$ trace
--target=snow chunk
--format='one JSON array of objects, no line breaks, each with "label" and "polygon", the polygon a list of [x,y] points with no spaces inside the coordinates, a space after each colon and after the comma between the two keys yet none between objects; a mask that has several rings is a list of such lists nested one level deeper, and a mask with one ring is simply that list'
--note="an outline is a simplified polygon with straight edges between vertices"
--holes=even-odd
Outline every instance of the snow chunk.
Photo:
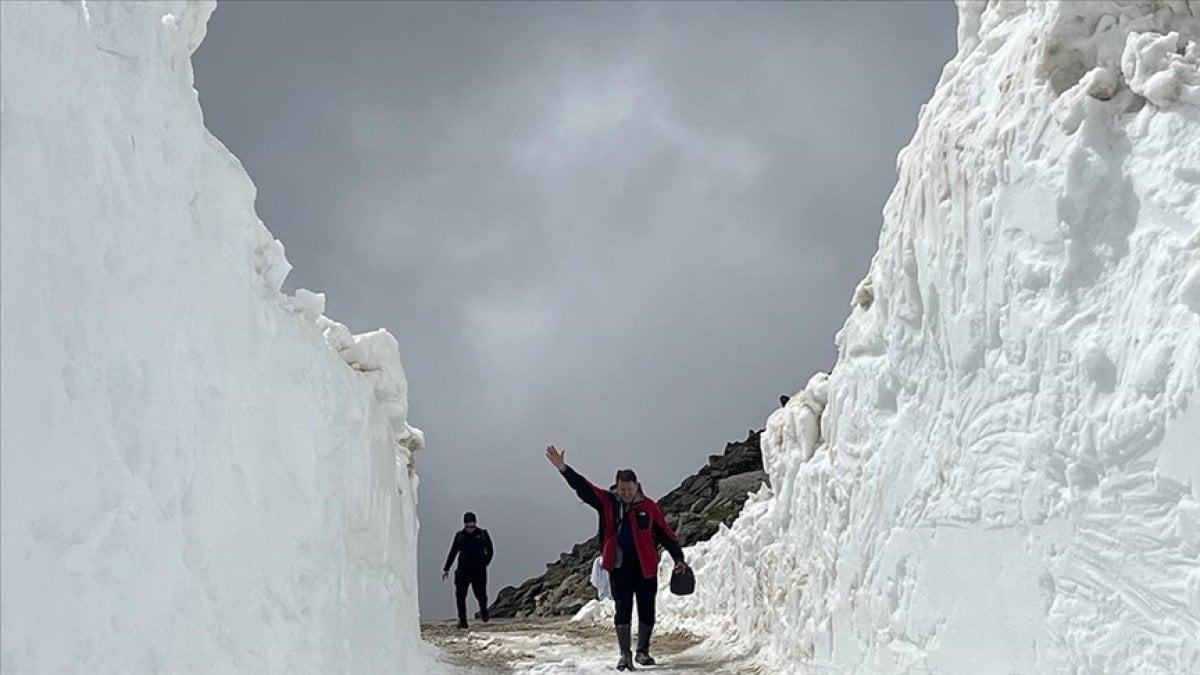
[{"label": "snow chunk", "polygon": [[1188,41],[1185,51],[1179,48],[1180,35],[1174,31],[1165,35],[1151,32],[1132,32],[1127,37],[1121,63],[1122,71],[1131,89],[1158,107],[1167,107],[1175,103],[1200,107],[1200,55],[1195,41]]},{"label": "snow chunk", "polygon": [[417,428],[405,424],[404,428],[395,434],[394,440],[400,445],[411,452],[416,452],[422,450],[425,446],[425,437],[423,431]]},{"label": "snow chunk", "polygon": [[1087,95],[1100,100],[1109,100],[1116,94],[1120,85],[1120,77],[1115,69],[1103,67],[1096,67],[1087,73],[1080,81]]},{"label": "snow chunk", "polygon": [[260,277],[269,291],[278,292],[281,288],[292,267],[285,254],[284,246],[281,241],[272,238],[255,248],[255,271]]},{"label": "snow chunk", "polygon": [[324,314],[326,297],[324,293],[315,293],[306,289],[300,288],[296,290],[292,299],[293,305],[302,315],[309,320],[314,322]]},{"label": "snow chunk", "polygon": [[320,316],[316,322],[318,327],[322,329],[326,342],[334,351],[339,353],[351,347],[354,343],[354,339],[352,334],[346,326],[325,316]]},{"label": "snow chunk", "polygon": [[851,303],[851,307],[857,307],[868,310],[874,301],[874,295],[873,282],[869,274],[859,282],[854,291]]},{"label": "snow chunk", "polygon": [[[314,320],[322,332],[326,343],[343,361],[371,383],[375,401],[384,412],[392,428],[392,435],[394,442],[411,453],[421,450],[426,446],[423,431],[408,424],[407,382],[397,341],[387,330],[382,329],[354,336],[345,325],[318,314]],[[295,301],[307,317],[324,310],[324,295],[298,289]]]},{"label": "snow chunk", "polygon": [[413,450],[420,450],[424,444],[423,434],[407,426],[407,381],[401,361],[398,343],[388,331],[382,328],[374,331],[354,336],[351,345],[339,352],[342,357],[350,366],[363,373],[372,382],[376,402],[383,410],[394,427],[396,437],[401,444]]},{"label": "snow chunk", "polygon": [[768,419],[764,435],[771,437],[771,442],[762,444],[764,469],[771,478],[771,484],[776,485],[784,479],[779,469],[788,462],[787,456],[794,456],[805,462],[812,458],[821,442],[820,421],[827,402],[829,376],[825,373],[817,373],[811,378],[805,389],[790,398],[787,404],[772,414]]}]

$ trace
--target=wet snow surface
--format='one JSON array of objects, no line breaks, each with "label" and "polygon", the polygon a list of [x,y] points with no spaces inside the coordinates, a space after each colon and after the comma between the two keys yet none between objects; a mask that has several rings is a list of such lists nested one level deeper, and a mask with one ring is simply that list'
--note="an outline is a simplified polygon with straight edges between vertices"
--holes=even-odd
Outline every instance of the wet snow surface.
[{"label": "wet snow surface", "polygon": [[[549,675],[555,673],[614,673],[618,657],[615,633],[611,623],[601,624],[571,622],[564,619],[498,619],[486,624],[476,620],[467,631],[457,629],[454,621],[426,622],[422,624],[422,638],[443,650],[447,664],[466,673],[517,673]],[[655,634],[650,651],[658,662],[653,666],[638,667],[638,672],[655,673],[748,673],[757,670],[744,660],[731,659],[700,646],[698,637],[685,632]]]}]

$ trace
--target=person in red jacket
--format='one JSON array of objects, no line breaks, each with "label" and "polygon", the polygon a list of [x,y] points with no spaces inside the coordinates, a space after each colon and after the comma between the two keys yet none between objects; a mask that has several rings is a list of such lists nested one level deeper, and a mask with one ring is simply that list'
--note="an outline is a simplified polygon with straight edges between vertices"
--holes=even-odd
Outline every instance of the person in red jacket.
[{"label": "person in red jacket", "polygon": [[[658,546],[662,544],[675,562],[675,571],[683,571],[687,566],[676,536],[656,503],[644,495],[635,473],[630,468],[617,471],[615,487],[605,490],[593,484],[565,463],[565,454],[552,445],[546,449],[547,459],[563,476],[582,501],[596,509],[599,515],[599,534],[602,556],[602,567],[610,574],[610,583],[615,606],[615,623],[621,655],[617,666],[618,670],[635,670],[634,661],[644,666],[656,663],[649,653],[649,644],[655,620],[655,598],[657,591]],[[637,653],[635,658],[631,653],[631,622],[635,596],[639,621]]]}]

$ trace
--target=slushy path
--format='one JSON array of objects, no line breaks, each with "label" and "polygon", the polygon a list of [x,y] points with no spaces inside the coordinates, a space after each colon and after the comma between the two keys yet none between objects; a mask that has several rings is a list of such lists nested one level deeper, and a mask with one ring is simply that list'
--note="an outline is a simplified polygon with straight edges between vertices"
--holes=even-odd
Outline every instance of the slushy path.
[{"label": "slushy path", "polygon": [[[422,623],[422,639],[445,651],[448,663],[462,667],[465,673],[514,673],[548,675],[552,673],[616,673],[615,665],[618,657],[614,629],[610,624],[572,623],[565,619],[496,619],[489,623],[473,622],[470,629],[463,631],[456,628],[453,620]],[[676,634],[655,634],[650,651],[659,662],[654,666],[638,667],[637,672],[654,673],[751,673],[755,670],[697,649],[699,641],[694,635]]]}]

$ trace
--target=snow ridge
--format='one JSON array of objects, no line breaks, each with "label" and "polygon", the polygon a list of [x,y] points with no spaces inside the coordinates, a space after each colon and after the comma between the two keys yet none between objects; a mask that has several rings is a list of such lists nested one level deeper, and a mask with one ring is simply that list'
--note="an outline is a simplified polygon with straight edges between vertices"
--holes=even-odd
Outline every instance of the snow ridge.
[{"label": "snow ridge", "polygon": [[0,670],[7,672],[432,672],[437,666],[418,636],[416,478],[412,462],[424,436],[407,422],[407,385],[396,340],[383,329],[357,336],[324,315],[324,296],[301,289],[290,297],[279,290],[290,269],[284,250],[254,214],[254,187],[237,159],[204,129],[189,58],[203,38],[213,2],[0,3],[0,61],[5,95],[0,103],[2,263],[2,468],[0,472],[3,601]]},{"label": "snow ridge", "polygon": [[[1200,258],[1200,58],[1200,2],[1029,2],[960,2],[959,45],[898,164],[899,181],[885,208],[880,245],[838,338],[839,362],[769,418],[762,445],[773,488],[757,493],[733,526],[690,552],[699,585],[693,597],[661,596],[665,626],[700,630],[711,636],[709,647],[750,654],[772,671],[857,672],[1200,672]],[[580,619],[605,614],[597,604],[581,611]]]}]

